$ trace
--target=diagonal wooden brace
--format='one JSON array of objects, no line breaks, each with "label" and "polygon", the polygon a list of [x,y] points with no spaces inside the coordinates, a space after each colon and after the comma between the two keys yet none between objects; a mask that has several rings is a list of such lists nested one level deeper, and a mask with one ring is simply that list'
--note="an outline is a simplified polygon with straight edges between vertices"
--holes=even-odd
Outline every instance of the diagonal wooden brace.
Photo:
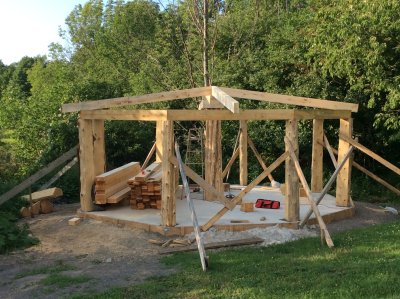
[{"label": "diagonal wooden brace", "polygon": [[[241,199],[258,184],[282,163],[288,157],[289,153],[285,152],[274,162],[265,170],[252,182],[235,197],[232,201],[235,205],[240,202]],[[217,221],[229,210],[225,207],[224,207],[216,214],[205,224],[201,227],[202,231],[206,231]]]},{"label": "diagonal wooden brace", "polygon": [[[262,167],[264,170],[268,168],[267,167],[261,157],[261,156],[255,146],[251,138],[248,135],[247,140],[248,138],[248,144],[252,150],[257,159],[259,163]],[[268,177],[270,181],[270,182],[274,181],[273,175],[269,174]]]},{"label": "diagonal wooden brace", "polygon": [[300,180],[307,195],[308,200],[317,219],[321,230],[321,238],[323,235],[328,246],[329,247],[333,247],[334,245],[332,240],[328,231],[325,223],[312,196],[312,194],[308,184],[303,173],[298,160],[294,151],[293,146],[290,141],[286,136],[285,138],[285,142],[288,148],[290,156],[293,161]]},{"label": "diagonal wooden brace", "polygon": [[[223,194],[219,193],[214,187],[210,185],[189,167],[183,163],[183,167],[186,174],[189,177],[196,183],[206,191],[211,193],[215,196],[217,200],[223,204],[227,209],[232,210],[235,206],[235,204],[230,200],[224,197]],[[170,163],[174,164],[175,166],[179,167],[179,163],[176,157],[172,156],[170,159]]]},{"label": "diagonal wooden brace", "polygon": [[[355,147],[351,146],[347,152],[345,156],[339,165],[338,165],[333,174],[324,188],[321,192],[319,196],[315,201],[316,205],[318,205],[327,193],[334,182],[335,181],[338,174],[343,167],[345,163],[350,157]],[[313,212],[314,211],[310,208],[306,215],[300,224],[301,229],[306,223]]]}]

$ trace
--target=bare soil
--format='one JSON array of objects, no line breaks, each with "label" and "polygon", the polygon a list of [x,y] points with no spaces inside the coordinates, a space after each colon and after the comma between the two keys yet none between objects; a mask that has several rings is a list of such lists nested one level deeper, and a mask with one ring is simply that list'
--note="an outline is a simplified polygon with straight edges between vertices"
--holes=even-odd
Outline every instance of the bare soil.
[{"label": "bare soil", "polygon": [[[85,220],[76,226],[68,226],[68,220],[75,216],[78,205],[58,205],[56,212],[26,220],[30,227],[32,234],[40,240],[39,244],[25,250],[15,251],[7,255],[0,255],[0,298],[58,298],[80,293],[91,294],[101,292],[112,287],[127,286],[142,282],[148,277],[166,275],[176,272],[173,268],[168,268],[161,263],[158,253],[159,247],[149,243],[147,239],[162,239],[161,236],[137,230],[114,226],[93,220]],[[372,204],[356,202],[356,215],[352,218],[330,223],[327,228],[333,233],[398,220],[399,216],[387,212],[379,206]],[[46,266],[52,266],[62,264],[70,265],[74,269],[61,273],[74,277],[84,276],[89,278],[88,282],[74,284],[66,287],[46,286],[41,282],[48,274],[27,275],[21,278],[17,278],[18,275]]]}]

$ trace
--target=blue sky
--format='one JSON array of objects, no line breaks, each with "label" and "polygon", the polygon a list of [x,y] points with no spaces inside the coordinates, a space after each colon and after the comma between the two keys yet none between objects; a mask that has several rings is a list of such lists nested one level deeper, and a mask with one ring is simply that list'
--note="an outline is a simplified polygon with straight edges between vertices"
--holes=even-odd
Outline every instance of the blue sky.
[{"label": "blue sky", "polygon": [[0,60],[7,65],[18,61],[24,56],[46,55],[48,52],[48,45],[52,42],[62,42],[58,35],[58,30],[59,26],[64,26],[66,18],[76,5],[85,3],[87,0],[0,0]]}]

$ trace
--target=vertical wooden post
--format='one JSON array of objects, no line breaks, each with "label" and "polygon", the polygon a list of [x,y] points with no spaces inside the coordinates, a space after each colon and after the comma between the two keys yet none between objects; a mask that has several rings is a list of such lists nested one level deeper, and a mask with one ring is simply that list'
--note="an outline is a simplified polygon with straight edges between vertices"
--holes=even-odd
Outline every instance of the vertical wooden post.
[{"label": "vertical wooden post", "polygon": [[162,141],[163,143],[162,133],[163,121],[156,121],[156,162],[161,162],[162,160]]},{"label": "vertical wooden post", "polygon": [[93,157],[94,153],[93,142],[93,124],[92,120],[80,119],[78,120],[79,132],[79,148],[80,170],[80,182],[81,186],[80,191],[80,198],[81,210],[85,212],[93,211],[94,207],[92,195],[92,190],[94,182],[95,176],[94,161]]},{"label": "vertical wooden post", "polygon": [[247,149],[248,141],[247,123],[245,120],[241,120],[240,123],[240,128],[239,149],[239,154],[240,176],[240,185],[247,185],[248,183],[248,153]]},{"label": "vertical wooden post", "polygon": [[312,150],[312,154],[311,177],[311,192],[321,192],[323,188],[323,146],[324,142],[323,138],[324,134],[324,119],[313,119],[313,131]]},{"label": "vertical wooden post", "polygon": [[[299,178],[297,174],[294,162],[289,156],[286,160],[285,165],[285,179],[286,193],[284,201],[284,205],[285,209],[284,213],[284,217],[287,221],[291,222],[295,222],[299,221]],[[298,124],[297,120],[286,120],[286,136],[290,141],[295,151],[297,157],[299,152],[298,147]],[[285,145],[286,151],[288,151],[287,145]]]},{"label": "vertical wooden post", "polygon": [[[217,191],[223,193],[222,163],[222,154],[221,131],[221,121],[217,120],[206,120],[205,141],[205,181],[209,184],[213,186]],[[213,193],[205,192],[205,199],[210,200],[214,199]]]},{"label": "vertical wooden post", "polygon": [[105,156],[106,158],[105,149],[105,137],[104,124],[104,120],[94,120],[92,121],[93,129],[93,152],[94,174],[97,175],[104,173],[106,169]]},{"label": "vertical wooden post", "polygon": [[[349,159],[344,165],[339,173],[337,178],[336,191],[336,205],[339,206],[346,207],[350,206],[350,200],[351,178],[351,159]],[[340,119],[340,126],[339,133],[350,138],[351,138],[352,134],[352,119]],[[339,138],[338,157],[338,164],[342,161],[344,157],[350,146],[349,143]]]},{"label": "vertical wooden post", "polygon": [[162,225],[171,227],[176,225],[176,209],[175,184],[175,178],[174,165],[169,161],[173,153],[173,146],[174,141],[173,132],[173,121],[162,121],[162,128],[161,132],[162,138],[162,194],[161,215]]}]

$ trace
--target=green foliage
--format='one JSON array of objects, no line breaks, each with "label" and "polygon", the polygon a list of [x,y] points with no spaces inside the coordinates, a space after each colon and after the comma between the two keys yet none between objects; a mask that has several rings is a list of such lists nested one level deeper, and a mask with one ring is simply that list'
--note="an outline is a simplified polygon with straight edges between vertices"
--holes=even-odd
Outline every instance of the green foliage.
[{"label": "green foliage", "polygon": [[116,288],[99,295],[85,296],[72,298],[119,298],[124,297],[149,298],[311,298],[395,298],[398,293],[398,278],[400,274],[399,246],[400,236],[400,222],[391,223],[340,234],[334,236],[335,247],[331,249],[321,245],[319,238],[310,238],[284,244],[267,247],[241,248],[232,250],[208,251],[210,263],[208,271],[204,273],[201,269],[198,253],[177,254],[164,258],[165,264],[181,269],[177,273],[162,277],[155,277],[144,283],[126,288]]}]

